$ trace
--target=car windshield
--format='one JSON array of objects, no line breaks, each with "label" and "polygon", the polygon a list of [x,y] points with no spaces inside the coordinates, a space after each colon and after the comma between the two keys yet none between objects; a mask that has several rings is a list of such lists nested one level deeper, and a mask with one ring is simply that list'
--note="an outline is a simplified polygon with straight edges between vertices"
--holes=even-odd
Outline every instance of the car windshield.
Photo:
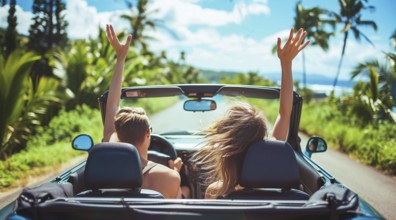
[{"label": "car windshield", "polygon": [[267,99],[249,98],[241,96],[233,97],[222,95],[215,95],[209,99],[215,101],[217,109],[205,111],[188,111],[184,110],[183,105],[188,98],[182,96],[130,99],[132,98],[124,99],[121,103],[121,107],[143,107],[149,117],[153,133],[169,135],[198,134],[210,126],[214,122],[222,117],[230,106],[242,102],[246,102],[251,104],[261,110],[263,115],[267,118],[269,133],[271,133],[271,124],[274,120],[274,115],[276,116],[279,106],[279,99]]}]

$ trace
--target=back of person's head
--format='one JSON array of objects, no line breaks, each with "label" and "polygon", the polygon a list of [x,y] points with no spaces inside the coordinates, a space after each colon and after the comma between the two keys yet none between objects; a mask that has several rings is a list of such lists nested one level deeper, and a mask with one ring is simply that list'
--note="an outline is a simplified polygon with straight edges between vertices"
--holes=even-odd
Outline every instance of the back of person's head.
[{"label": "back of person's head", "polygon": [[115,127],[118,138],[120,142],[124,142],[132,144],[138,147],[144,140],[147,130],[150,126],[148,117],[145,112],[143,108],[135,108],[126,107],[119,109],[115,116]]},{"label": "back of person's head", "polygon": [[219,120],[206,130],[208,133],[206,136],[207,144],[194,155],[193,160],[207,174],[202,178],[209,183],[219,180],[223,182],[223,186],[214,196],[222,196],[232,192],[237,183],[241,166],[247,147],[253,142],[264,139],[267,135],[267,129],[266,122],[261,112],[256,109],[248,103],[240,103],[230,107],[223,118]]},{"label": "back of person's head", "polygon": [[[223,118],[214,123],[207,131],[211,134],[208,136],[218,136],[215,141],[220,144],[222,143],[226,145],[237,145],[238,152],[232,151],[226,152],[231,155],[236,154],[243,148],[255,141],[260,140],[267,136],[267,129],[265,120],[260,111],[259,111],[249,104],[247,103],[241,102],[230,107]],[[221,136],[223,138],[218,138]]]}]

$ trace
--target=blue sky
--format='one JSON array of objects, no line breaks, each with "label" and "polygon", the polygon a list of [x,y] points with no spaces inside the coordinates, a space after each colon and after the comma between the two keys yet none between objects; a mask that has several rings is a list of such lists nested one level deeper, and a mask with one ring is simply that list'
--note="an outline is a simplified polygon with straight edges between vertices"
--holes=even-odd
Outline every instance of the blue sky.
[{"label": "blue sky", "polygon": [[[286,37],[293,23],[296,0],[153,0],[151,7],[159,10],[154,16],[158,19],[163,20],[165,26],[177,34],[177,38],[172,37],[167,31],[161,29],[149,34],[158,39],[149,46],[156,51],[166,50],[170,58],[177,59],[181,51],[186,51],[188,63],[200,68],[219,70],[248,71],[257,71],[263,74],[270,74],[279,73],[280,66],[276,56],[271,54],[271,48],[276,42],[276,37]],[[351,37],[348,43],[342,71],[340,77],[346,80],[350,79],[350,72],[358,63],[371,59],[383,59],[383,51],[391,51],[389,37],[396,29],[396,17],[395,13],[396,1],[390,0],[372,0],[368,3],[377,7],[373,13],[366,11],[363,15],[363,19],[374,20],[378,26],[378,32],[364,28],[360,29],[374,42],[375,48],[365,41],[357,42]],[[99,27],[104,27],[106,23],[112,23],[118,31],[125,31],[130,30],[129,24],[119,18],[119,14],[130,13],[123,0],[65,0],[67,9],[65,13],[66,18],[69,22],[68,32],[69,38],[88,38],[88,36],[96,36]],[[307,75],[319,75],[334,78],[341,51],[342,43],[341,24],[336,29],[337,37],[330,39],[330,50],[326,52],[314,46],[306,47]],[[19,0],[17,9],[18,21],[18,32],[27,34],[32,19],[31,8],[33,0]],[[312,7],[317,6],[338,12],[338,0],[302,0],[303,7]],[[302,68],[301,55],[294,60],[293,69],[297,79]],[[6,27],[7,5],[0,9],[0,27]]]}]

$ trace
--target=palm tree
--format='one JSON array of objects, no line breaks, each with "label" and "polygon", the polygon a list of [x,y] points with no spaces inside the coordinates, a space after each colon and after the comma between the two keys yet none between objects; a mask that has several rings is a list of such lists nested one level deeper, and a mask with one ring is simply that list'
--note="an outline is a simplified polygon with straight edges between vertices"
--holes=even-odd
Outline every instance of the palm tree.
[{"label": "palm tree", "polygon": [[[385,62],[381,63],[376,60],[367,61],[356,66],[354,70],[351,74],[352,79],[359,75],[362,75],[369,78],[369,82],[365,84],[361,81],[359,86],[355,86],[354,96],[356,100],[358,100],[356,109],[358,110],[360,116],[361,111],[366,110],[368,118],[372,118],[383,119],[392,121],[396,121],[396,119],[392,112],[392,108],[396,106],[396,59],[396,53],[390,52],[385,54]],[[396,31],[391,37],[391,41],[396,40]],[[393,46],[396,50],[396,45]]]},{"label": "palm tree", "polygon": [[390,85],[383,79],[389,79],[392,73],[392,71],[386,63],[382,64],[376,60],[374,60],[361,63],[355,67],[354,71],[350,74],[352,79],[359,75],[362,75],[369,78],[368,82],[359,81],[354,87],[354,92],[352,97],[355,102],[351,106],[356,115],[359,115],[359,118],[366,123],[376,123],[381,120],[385,120],[395,122],[396,120],[392,112],[392,108],[395,104],[390,94]]},{"label": "palm tree", "polygon": [[396,52],[396,30],[395,30],[391,37],[391,43],[395,51],[394,52],[390,52],[386,54],[386,58],[389,60],[391,72],[388,77],[384,77],[384,81],[386,81],[389,83],[392,97],[393,97],[394,102],[396,102]]},{"label": "palm tree", "polygon": [[[151,37],[146,35],[143,35],[144,30],[149,27],[150,28],[154,30],[155,30],[156,26],[155,22],[153,20],[149,19],[150,15],[158,11],[159,10],[147,11],[147,9],[149,0],[139,0],[136,6],[137,10],[137,15],[135,16],[130,15],[126,14],[121,15],[121,18],[125,19],[129,21],[132,28],[132,34],[133,38],[131,44],[131,45],[135,45],[138,41],[143,47],[147,46],[145,44],[145,40],[147,39],[151,39]],[[132,5],[133,4],[129,3],[128,7],[132,10]]]},{"label": "palm tree", "polygon": [[376,60],[371,60],[373,61],[368,61],[357,65],[351,74],[351,79],[353,79],[357,76],[359,75],[363,75],[369,78],[370,79],[368,83],[370,88],[369,91],[364,91],[368,93],[369,93],[371,98],[375,101],[380,97],[379,92],[380,94],[379,87],[379,79],[380,71],[381,73],[384,69],[384,68],[380,66],[379,62]]},{"label": "palm tree", "polygon": [[171,30],[164,25],[163,21],[159,19],[152,19],[152,15],[158,12],[158,9],[153,9],[149,10],[148,7],[151,0],[138,0],[136,6],[137,12],[137,16],[133,15],[133,3],[126,1],[128,8],[132,11],[131,15],[129,14],[124,14],[120,16],[129,22],[132,29],[132,36],[133,36],[131,44],[133,47],[137,42],[142,46],[143,52],[148,50],[146,41],[155,39],[153,37],[148,35],[147,36],[145,32],[148,28],[156,31],[157,27],[162,29],[166,31],[173,37],[177,39],[177,35]]},{"label": "palm tree", "polygon": [[349,33],[349,30],[353,32],[355,39],[359,41],[361,37],[362,37],[371,44],[374,45],[369,38],[361,32],[358,28],[362,26],[367,26],[372,27],[376,32],[377,26],[375,22],[370,20],[361,20],[363,10],[368,9],[371,11],[375,9],[375,6],[366,5],[369,0],[339,0],[340,8],[340,14],[334,13],[336,12],[331,12],[331,15],[334,16],[339,23],[343,23],[344,25],[343,29],[340,31],[344,33],[343,45],[340,60],[338,65],[337,70],[336,76],[333,83],[333,93],[337,84],[339,75],[341,70],[342,63],[345,52],[346,47]]},{"label": "palm tree", "polygon": [[[325,31],[325,25],[328,24],[335,28],[335,20],[323,19],[321,18],[329,12],[325,9],[317,7],[309,8],[303,8],[300,0],[296,5],[295,11],[296,15],[294,21],[295,22],[294,26],[297,28],[303,28],[307,33],[307,39],[311,41],[311,45],[317,45],[325,51],[327,51],[329,47],[328,40],[333,34]],[[302,54],[303,64],[303,86],[306,87],[306,76],[305,57],[305,53],[303,50]]]},{"label": "palm tree", "polygon": [[0,159],[3,159],[12,153],[25,148],[25,143],[28,139],[30,134],[34,131],[35,127],[40,124],[47,114],[48,107],[56,103],[60,103],[65,97],[60,98],[58,91],[58,87],[59,83],[56,79],[43,77],[39,81],[35,90],[33,90],[33,82],[29,76],[30,70],[34,62],[41,58],[32,52],[26,52],[19,50],[15,50],[5,59],[0,55],[0,139],[1,143],[0,148]]}]

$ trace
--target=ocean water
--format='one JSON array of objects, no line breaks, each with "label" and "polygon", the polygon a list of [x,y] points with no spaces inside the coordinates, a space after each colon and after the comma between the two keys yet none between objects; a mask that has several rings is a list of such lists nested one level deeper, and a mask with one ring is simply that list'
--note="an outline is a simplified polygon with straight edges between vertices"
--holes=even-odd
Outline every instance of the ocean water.
[{"label": "ocean water", "polygon": [[[331,95],[330,94],[333,89],[333,85],[314,84],[309,84],[306,86],[310,89],[311,89],[317,93],[323,93],[327,95]],[[336,86],[334,90],[335,95],[337,96],[341,96],[345,94],[351,94],[353,91],[353,87],[343,86]]]},{"label": "ocean water", "polygon": [[[334,78],[332,78],[317,74],[312,74],[308,75],[307,76],[307,87],[313,90],[318,93],[324,93],[328,96],[333,89],[333,86]],[[335,94],[336,96],[340,96],[346,93],[349,94],[353,91],[353,87],[356,82],[357,81],[346,79],[339,79],[335,88]],[[263,76],[272,80],[276,82],[280,85],[281,81],[281,75],[272,73],[273,74],[264,74]],[[297,74],[293,74],[293,80],[296,81],[296,80],[300,82],[300,87],[303,87],[302,73],[295,73]]]}]

